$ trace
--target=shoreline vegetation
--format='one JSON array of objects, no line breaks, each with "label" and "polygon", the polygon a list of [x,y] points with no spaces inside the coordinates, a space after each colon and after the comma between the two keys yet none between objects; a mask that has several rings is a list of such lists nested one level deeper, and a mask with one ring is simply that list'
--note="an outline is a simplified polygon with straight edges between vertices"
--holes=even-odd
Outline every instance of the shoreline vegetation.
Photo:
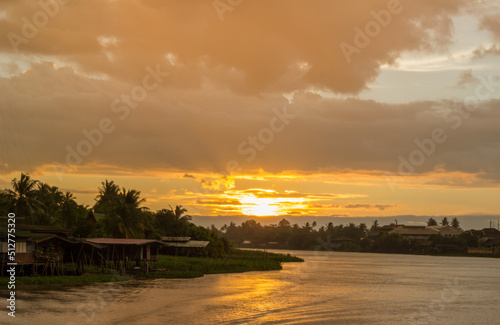
[{"label": "shoreline vegetation", "polygon": [[[86,268],[87,273],[82,275],[48,276],[20,276],[16,277],[16,285],[24,286],[29,285],[86,285],[103,282],[117,282],[133,280],[169,278],[191,278],[202,277],[208,274],[239,273],[243,272],[281,270],[283,262],[304,262],[302,258],[296,257],[289,254],[273,253],[267,251],[234,249],[225,257],[218,258],[204,257],[194,257],[163,255],[159,255],[158,261],[147,274],[140,269],[137,274],[120,275],[115,270],[109,269],[104,269],[104,273],[100,267]],[[0,287],[5,288],[8,281],[8,277],[2,277],[0,280]],[[71,272],[71,265],[67,265],[67,270]]]},{"label": "shoreline vegetation", "polygon": [[479,230],[462,230],[459,220],[455,217],[450,223],[445,216],[440,224],[433,218],[429,218],[426,225],[407,225],[401,224],[379,225],[376,219],[370,227],[363,223],[357,225],[353,223],[346,225],[335,225],[331,222],[325,225],[318,225],[315,220],[312,224],[307,222],[302,226],[294,224],[283,218],[277,225],[263,225],[254,220],[247,220],[238,225],[232,222],[217,229],[211,229],[220,237],[228,239],[236,247],[299,250],[313,250],[317,249],[347,252],[390,253],[421,255],[452,256],[469,256],[500,257],[500,231],[494,228],[486,228]]},{"label": "shoreline vegetation", "polygon": [[[380,226],[376,219],[370,229],[365,223],[344,225],[305,223],[302,227],[283,218],[278,224],[262,225],[254,220],[247,220],[239,226],[232,222],[219,228],[198,226],[191,222],[192,218],[181,205],[153,211],[144,205],[145,201],[140,191],[120,187],[112,181],[105,180],[98,189],[93,207],[79,205],[71,192],[62,193],[57,187],[34,180],[28,175],[22,173],[19,179],[14,178],[11,183],[12,189],[0,190],[0,237],[3,247],[7,246],[8,219],[2,216],[15,216],[16,236],[19,246],[16,250],[16,261],[19,265],[15,285],[46,285],[55,284],[70,285],[142,279],[169,278],[193,278],[209,274],[280,270],[282,262],[304,262],[301,258],[267,251],[243,250],[234,247],[262,249],[313,250],[318,249],[327,251],[389,253],[448,256],[478,256],[469,254],[470,248],[479,254],[486,252],[500,258],[500,231],[492,228],[477,230],[461,230],[459,219],[455,218],[449,222],[445,216],[439,226],[436,220],[429,218],[426,226],[408,226],[395,224]],[[185,238],[189,240],[207,243],[202,246],[175,246],[175,253],[166,247],[152,251],[150,246],[142,246],[140,255],[137,247],[125,249],[123,242],[138,240],[153,240],[163,247],[169,238]],[[88,239],[110,239],[111,244],[95,245],[85,251],[82,247],[76,252],[74,242],[89,245]],[[94,248],[110,253],[95,259]],[[37,227],[36,232],[23,231],[21,225]],[[9,279],[5,276],[0,278],[0,286],[5,286]],[[114,245],[121,245],[121,254],[116,253]],[[7,261],[7,252],[1,252],[2,261]],[[3,263],[0,275],[8,274]],[[30,274],[46,274],[43,276],[26,276]],[[132,262],[141,263],[136,267],[131,266]]]}]

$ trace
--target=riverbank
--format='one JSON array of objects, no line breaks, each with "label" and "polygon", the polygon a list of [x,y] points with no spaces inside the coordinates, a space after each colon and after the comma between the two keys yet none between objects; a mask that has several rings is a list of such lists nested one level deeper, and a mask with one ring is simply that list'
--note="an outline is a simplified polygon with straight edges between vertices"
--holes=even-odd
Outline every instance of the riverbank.
[{"label": "riverbank", "polygon": [[445,252],[443,253],[427,251],[429,252],[404,251],[392,250],[393,251],[375,250],[365,250],[358,248],[347,247],[343,249],[326,249],[320,246],[316,246],[308,249],[295,249],[283,247],[276,248],[242,247],[237,247],[238,249],[251,250],[261,250],[270,249],[273,251],[302,251],[306,252],[315,251],[324,252],[329,251],[333,252],[356,253],[361,253],[388,254],[393,254],[414,255],[437,256],[464,257],[473,257],[496,258],[500,258],[500,249],[496,248],[496,251],[491,253],[486,254],[482,253],[451,253]]},{"label": "riverbank", "polygon": [[[174,256],[166,255],[159,255],[158,262],[148,274],[120,275],[115,270],[105,269],[103,274],[86,274],[78,276],[20,276],[16,277],[16,286],[31,285],[50,285],[54,284],[69,285],[84,285],[93,283],[126,281],[136,279],[177,278],[190,278],[201,277],[206,274],[232,273],[236,273],[252,271],[261,271],[278,270],[282,269],[281,263],[286,262],[303,262],[304,260],[300,258],[286,254],[273,253],[261,251],[255,251],[234,249],[229,255],[223,258],[197,257]],[[0,288],[6,288],[9,279],[3,276],[0,280]],[[95,268],[96,271],[101,269]]]}]

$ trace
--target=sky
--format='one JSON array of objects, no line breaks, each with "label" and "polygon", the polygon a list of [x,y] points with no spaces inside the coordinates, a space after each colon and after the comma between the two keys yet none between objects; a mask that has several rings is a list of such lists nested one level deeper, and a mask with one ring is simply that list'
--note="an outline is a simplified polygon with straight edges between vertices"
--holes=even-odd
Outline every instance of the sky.
[{"label": "sky", "polygon": [[253,217],[265,223],[285,217],[299,223],[318,216],[322,221],[379,218],[390,220],[402,215],[407,223],[424,224],[426,216],[463,216],[471,227],[487,227],[488,220],[500,218],[500,15],[500,0],[364,0],[350,1],[238,0],[192,1],[45,0],[41,1],[3,1],[0,16],[0,188],[6,188],[21,172],[75,194],[78,202],[92,206],[100,184],[108,178],[124,188],[140,190],[151,211],[181,204],[190,214],[207,224]]}]

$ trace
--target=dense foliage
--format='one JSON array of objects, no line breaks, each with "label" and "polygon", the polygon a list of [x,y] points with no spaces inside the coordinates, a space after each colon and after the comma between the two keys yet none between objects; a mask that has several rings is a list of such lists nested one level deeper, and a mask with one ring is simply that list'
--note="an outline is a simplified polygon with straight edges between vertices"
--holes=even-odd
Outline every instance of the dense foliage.
[{"label": "dense foliage", "polygon": [[[153,212],[148,208],[144,206],[145,199],[141,197],[141,192],[134,189],[121,188],[112,181],[105,180],[98,189],[98,194],[95,199],[96,203],[91,207],[78,204],[73,194],[69,192],[63,193],[56,186],[52,186],[33,179],[28,175],[22,173],[20,179],[14,178],[11,183],[12,189],[0,190],[0,216],[5,216],[11,212],[15,213],[18,221],[30,224],[58,226],[73,230],[73,236],[82,238],[97,237],[130,238],[144,238],[159,239],[163,236],[188,236],[195,240],[203,240],[210,241],[210,245],[199,253],[210,256],[223,256],[229,252],[231,246],[228,240],[220,237],[209,229],[192,224],[186,209],[181,206],[171,207]],[[90,222],[88,217],[91,210],[97,223]]]},{"label": "dense foliage", "polygon": [[[254,247],[258,248],[313,249],[368,252],[393,253],[440,254],[467,254],[467,247],[479,247],[478,238],[469,232],[464,232],[460,235],[455,237],[446,237],[439,235],[432,235],[427,241],[417,240],[410,240],[397,233],[379,232],[380,228],[377,219],[369,229],[364,223],[357,225],[351,223],[346,226],[342,225],[334,226],[331,222],[326,225],[318,227],[316,222],[311,223],[307,222],[302,227],[297,224],[291,224],[287,219],[283,219],[276,225],[270,225],[264,226],[254,220],[247,220],[238,226],[232,222],[218,229],[213,227],[213,231],[226,238],[238,246]],[[431,226],[437,226],[438,222],[432,218],[427,222]],[[458,218],[452,219],[452,225],[459,226]],[[445,225],[449,222],[444,218],[440,225]]]}]

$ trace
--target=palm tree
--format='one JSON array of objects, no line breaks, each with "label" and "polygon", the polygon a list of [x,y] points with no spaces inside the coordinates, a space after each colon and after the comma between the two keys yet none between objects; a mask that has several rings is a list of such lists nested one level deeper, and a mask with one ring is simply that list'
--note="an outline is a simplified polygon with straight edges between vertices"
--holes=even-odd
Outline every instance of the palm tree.
[{"label": "palm tree", "polygon": [[4,216],[13,211],[13,203],[7,189],[5,189],[0,191],[0,216]]},{"label": "palm tree", "polygon": [[19,217],[25,217],[29,223],[32,223],[37,210],[40,206],[40,202],[36,199],[36,186],[39,182],[33,179],[28,175],[21,173],[20,179],[14,178],[11,183],[13,190],[8,189],[4,191],[4,195],[10,203],[9,204],[14,213]]},{"label": "palm tree", "polygon": [[446,217],[444,217],[441,222],[442,227],[443,226],[445,226],[449,225],[448,218]]},{"label": "palm tree", "polygon": [[187,235],[188,230],[190,222],[189,222],[192,218],[191,216],[186,214],[188,210],[180,206],[176,206],[174,210],[171,205],[169,210],[165,209],[160,210],[155,213],[155,223],[157,228],[162,235],[173,236],[182,236]]},{"label": "palm tree", "polygon": [[379,225],[378,220],[374,220],[370,229],[374,231],[376,231],[378,229]]},{"label": "palm tree", "polygon": [[113,237],[126,238],[132,238],[139,237],[142,233],[143,229],[139,214],[139,210],[134,208],[133,205],[126,203],[125,198],[120,196],[114,210],[107,214],[103,221],[105,230],[106,230],[107,234]]},{"label": "palm tree", "polygon": [[451,226],[455,228],[460,228],[460,223],[457,217],[454,217],[452,220]]},{"label": "palm tree", "polygon": [[63,193],[55,186],[51,186],[45,183],[38,182],[38,189],[36,192],[36,197],[40,204],[40,208],[36,212],[36,223],[39,224],[52,225],[56,220],[56,215],[59,207],[63,200]]},{"label": "palm tree", "polygon": [[97,190],[99,190],[99,194],[98,195],[95,199],[97,201],[94,207],[99,206],[105,206],[116,201],[118,199],[119,191],[119,186],[114,183],[114,181],[111,181],[105,180],[105,182],[101,182],[102,186],[102,187]]},{"label": "palm tree", "polygon": [[189,215],[185,215],[183,214],[187,213],[187,209],[183,208],[182,205],[178,206],[176,204],[175,212],[174,210],[170,205],[170,210],[173,214],[175,218],[175,220],[179,223],[186,223],[191,220],[192,220],[192,217]]},{"label": "palm tree", "polygon": [[76,197],[74,197],[72,193],[68,191],[63,196],[62,201],[59,207],[58,212],[59,219],[62,224],[67,228],[72,229],[76,225],[79,213],[78,203],[75,201]]},{"label": "palm tree", "polygon": [[116,237],[132,238],[142,236],[144,227],[143,220],[145,209],[139,206],[146,201],[140,197],[141,192],[133,189],[129,190],[124,188],[120,191],[119,187],[112,181],[106,181],[102,183],[102,188],[99,189],[99,194],[96,198],[96,203],[93,208],[97,212],[103,213],[107,216],[103,219],[104,228],[109,236]]},{"label": "palm tree", "polygon": [[140,196],[141,192],[133,189],[131,190],[127,190],[124,188],[122,188],[122,192],[118,194],[125,198],[125,203],[130,204],[136,207],[138,209],[140,205],[146,201],[145,198],[140,198]]}]

